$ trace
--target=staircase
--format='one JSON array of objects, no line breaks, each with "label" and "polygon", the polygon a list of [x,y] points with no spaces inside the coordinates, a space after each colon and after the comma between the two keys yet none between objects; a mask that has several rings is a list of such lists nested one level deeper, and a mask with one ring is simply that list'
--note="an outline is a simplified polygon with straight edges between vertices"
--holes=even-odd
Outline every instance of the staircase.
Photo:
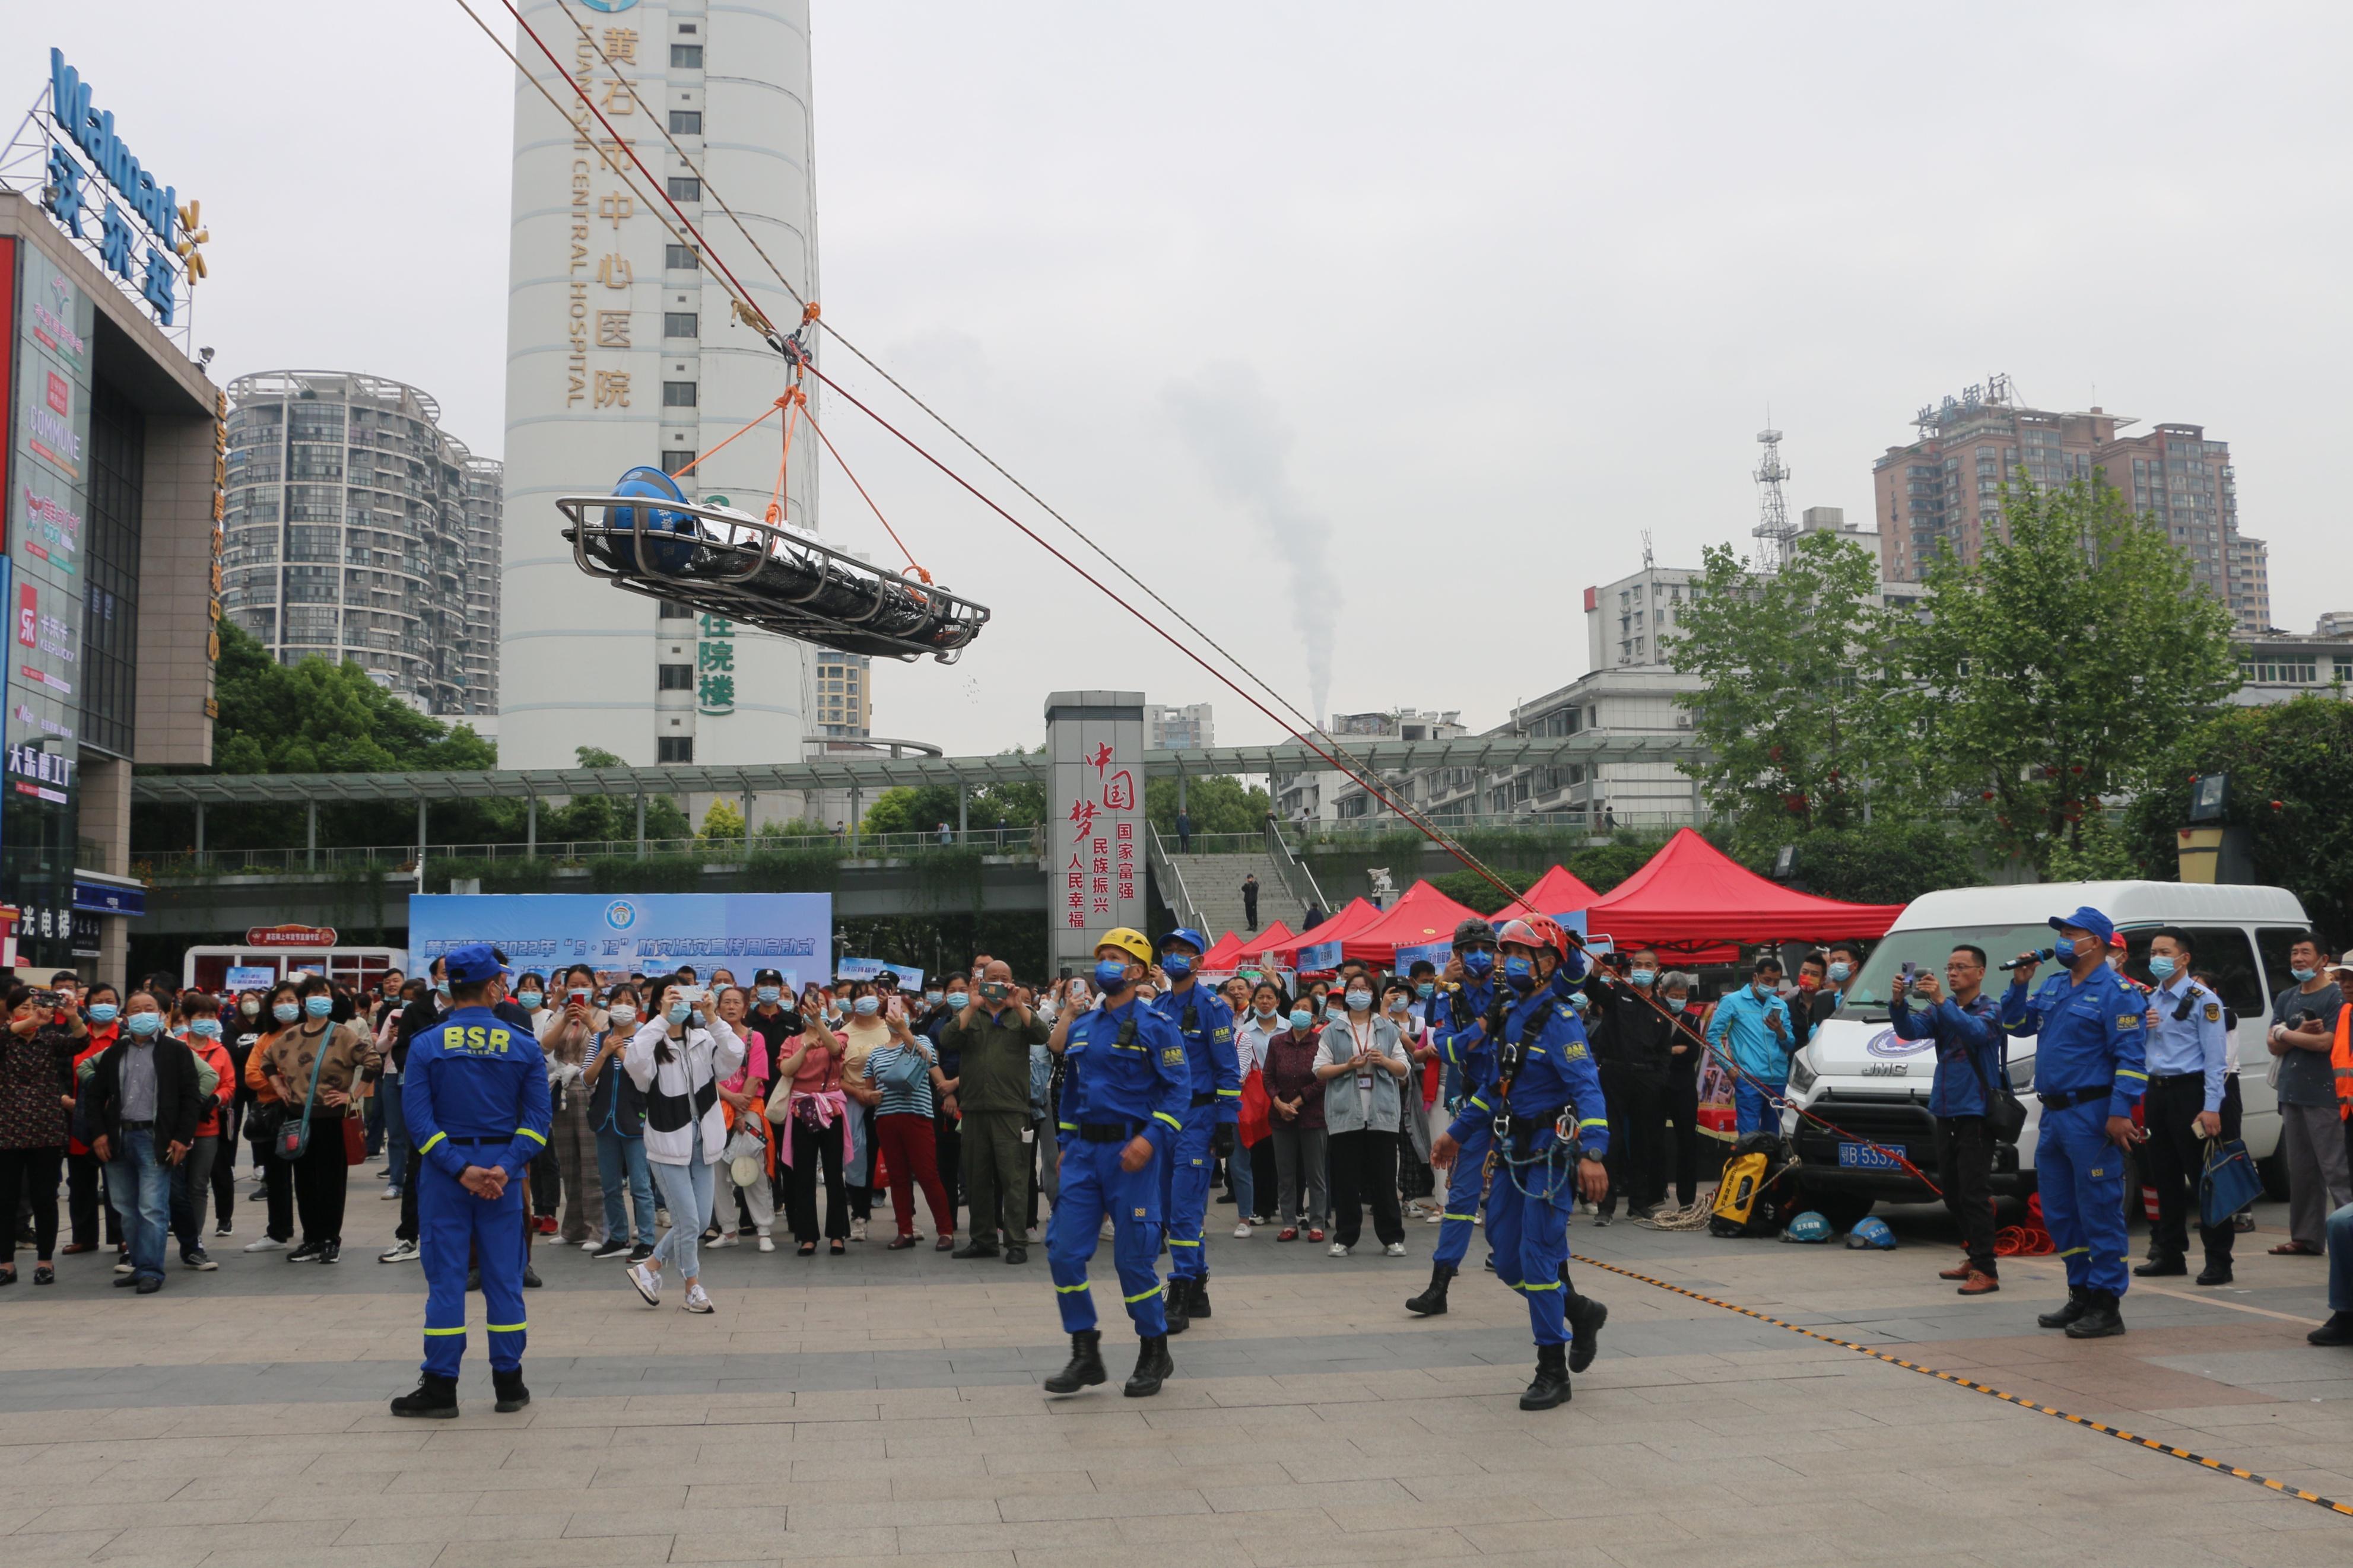
[{"label": "staircase", "polygon": [[1265,852],[1186,855],[1175,852],[1173,837],[1165,839],[1167,861],[1179,875],[1203,930],[1212,943],[1229,931],[1247,935],[1241,886],[1246,875],[1255,874],[1259,882],[1259,926],[1261,930],[1281,921],[1295,929],[1304,905],[1292,894],[1282,868],[1274,857]]}]

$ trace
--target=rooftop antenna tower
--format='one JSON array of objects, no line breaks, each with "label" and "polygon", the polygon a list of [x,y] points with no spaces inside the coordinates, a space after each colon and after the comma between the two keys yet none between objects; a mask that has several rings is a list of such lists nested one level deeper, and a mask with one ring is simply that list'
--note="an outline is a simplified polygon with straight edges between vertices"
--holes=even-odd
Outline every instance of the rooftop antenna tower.
[{"label": "rooftop antenna tower", "polygon": [[1644,528],[1641,534],[1642,544],[1642,565],[1647,572],[1654,567],[1654,556],[1652,531]]},{"label": "rooftop antenna tower", "polygon": [[1760,521],[1753,534],[1759,542],[1759,569],[1771,572],[1787,563],[1791,543],[1800,531],[1790,521],[1783,486],[1791,476],[1780,456],[1781,431],[1768,427],[1756,437],[1763,448],[1762,458],[1753,476],[1759,487]]}]

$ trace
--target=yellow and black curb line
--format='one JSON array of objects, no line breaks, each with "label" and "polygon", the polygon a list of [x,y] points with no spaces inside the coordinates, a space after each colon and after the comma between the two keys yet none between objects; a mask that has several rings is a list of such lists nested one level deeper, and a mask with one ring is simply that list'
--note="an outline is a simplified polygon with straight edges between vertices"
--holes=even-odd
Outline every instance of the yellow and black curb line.
[{"label": "yellow and black curb line", "polygon": [[1867,1346],[1791,1323],[1747,1307],[1724,1300],[1601,1260],[1572,1253],[1575,1262],[1606,1271],[1889,1364],[2064,1421],[2129,1444],[2199,1465],[2204,1468],[2246,1480],[2283,1495],[2322,1507],[2337,1514],[2353,1517],[2353,1504],[2340,1502],[2231,1464],[2084,1417]]}]

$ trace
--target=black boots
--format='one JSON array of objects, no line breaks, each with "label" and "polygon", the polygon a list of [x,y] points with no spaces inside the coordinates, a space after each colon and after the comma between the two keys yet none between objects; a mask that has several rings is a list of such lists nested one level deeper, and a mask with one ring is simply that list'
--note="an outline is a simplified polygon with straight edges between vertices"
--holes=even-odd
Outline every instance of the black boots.
[{"label": "black boots", "polygon": [[1191,1280],[1187,1313],[1190,1319],[1208,1320],[1211,1318],[1212,1312],[1208,1289],[1208,1273]]},{"label": "black boots", "polygon": [[403,1417],[455,1418],[459,1414],[456,1380],[427,1374],[421,1378],[418,1387],[409,1394],[396,1397],[390,1401],[390,1414]]},{"label": "black boots", "polygon": [[1173,1373],[1174,1364],[1167,1349],[1166,1336],[1142,1337],[1139,1341],[1139,1357],[1134,1372],[1124,1386],[1124,1394],[1130,1397],[1145,1397],[1157,1394],[1166,1378]]},{"label": "black boots", "polygon": [[511,1372],[492,1371],[496,1399],[495,1409],[501,1414],[519,1411],[530,1403],[531,1395],[522,1380],[522,1372],[519,1368]]},{"label": "black boots", "polygon": [[1566,1316],[1571,1333],[1567,1365],[1571,1373],[1582,1373],[1589,1367],[1598,1352],[1598,1335],[1607,1321],[1608,1311],[1606,1305],[1591,1299],[1578,1296],[1571,1299]]},{"label": "black boots", "polygon": [[2316,1346],[2336,1346],[2353,1345],[2353,1311],[2335,1311],[2323,1324],[2307,1334],[2307,1342]]},{"label": "black boots", "polygon": [[2121,1318],[2117,1298],[2105,1291],[2089,1291],[2087,1295],[2086,1310],[2074,1321],[2065,1326],[2066,1336],[2073,1339],[2086,1339],[2123,1334],[2126,1328]]},{"label": "black boots", "polygon": [[1061,1371],[1045,1381],[1043,1387],[1050,1394],[1071,1394],[1087,1386],[1101,1384],[1106,1381],[1107,1374],[1101,1354],[1101,1332],[1091,1330],[1073,1332],[1071,1360]]},{"label": "black boots", "polygon": [[1420,1316],[1443,1315],[1448,1310],[1448,1293],[1450,1281],[1457,1272],[1452,1266],[1438,1263],[1433,1265],[1430,1284],[1422,1293],[1408,1300],[1405,1304],[1409,1311]]},{"label": "black boots", "polygon": [[1172,1275],[1164,1281],[1164,1304],[1167,1335],[1181,1334],[1188,1327],[1190,1281]]},{"label": "black boots", "polygon": [[2180,1255],[2168,1251],[2153,1251],[2146,1261],[2135,1267],[2131,1271],[2135,1276],[2143,1278],[2179,1276],[2187,1274],[2186,1259]]},{"label": "black boots", "polygon": [[2065,1329],[2084,1316],[2088,1309],[2091,1294],[2087,1289],[2070,1286],[2067,1303],[2054,1311],[2040,1314],[2037,1319],[2038,1326],[2048,1329]]},{"label": "black boots", "polygon": [[2202,1287],[2213,1287],[2231,1284],[2234,1281],[2234,1272],[2232,1258],[2226,1254],[2219,1256],[2209,1250],[2202,1271],[2196,1277],[2194,1283]]},{"label": "black boots", "polygon": [[1571,1398],[1566,1345],[1537,1345],[1537,1364],[1535,1377],[1519,1399],[1519,1407],[1525,1411],[1550,1409],[1567,1402]]}]

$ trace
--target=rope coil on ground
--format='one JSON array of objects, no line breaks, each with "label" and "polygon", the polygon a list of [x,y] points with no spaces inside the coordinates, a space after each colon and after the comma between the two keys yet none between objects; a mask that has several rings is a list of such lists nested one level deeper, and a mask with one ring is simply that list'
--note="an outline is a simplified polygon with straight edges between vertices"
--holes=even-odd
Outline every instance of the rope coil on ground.
[{"label": "rope coil on ground", "polygon": [[2341,1502],[2203,1455],[2087,1418],[1949,1373],[1776,1318],[1762,1311],[1713,1297],[1619,1266],[1571,1252],[1573,1261],[1755,1320],[1854,1353],[2078,1426],[2128,1444],[2199,1465],[2204,1468],[2246,1480],[2287,1497],[2316,1505],[2340,1515],[2353,1518],[2353,1503]]}]

